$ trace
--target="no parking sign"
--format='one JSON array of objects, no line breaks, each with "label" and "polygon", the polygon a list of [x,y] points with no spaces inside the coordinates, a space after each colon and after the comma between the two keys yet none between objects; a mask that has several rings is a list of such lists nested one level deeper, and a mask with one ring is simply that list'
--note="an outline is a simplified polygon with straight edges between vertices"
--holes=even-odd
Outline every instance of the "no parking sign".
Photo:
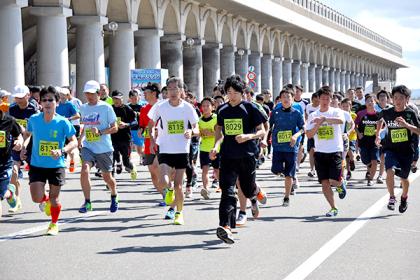
[{"label": "no parking sign", "polygon": [[251,65],[251,66],[248,67],[247,80],[248,78],[248,86],[249,86],[253,89],[255,89],[257,87],[256,80],[257,76],[255,72],[254,73],[255,67]]}]

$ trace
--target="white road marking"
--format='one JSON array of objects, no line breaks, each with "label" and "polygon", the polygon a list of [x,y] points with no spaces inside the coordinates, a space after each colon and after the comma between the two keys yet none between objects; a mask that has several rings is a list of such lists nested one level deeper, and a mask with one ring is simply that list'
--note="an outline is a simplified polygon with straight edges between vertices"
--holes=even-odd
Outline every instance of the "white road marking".
[{"label": "white road marking", "polygon": [[[382,197],[355,220],[336,235],[303,263],[287,276],[284,280],[298,280],[305,279],[310,274],[330,256],[336,251],[366,224],[369,220],[377,215],[382,211],[388,200],[389,196],[388,193]],[[420,177],[420,173],[417,173],[409,178],[410,182],[411,183]],[[399,195],[401,191],[399,188],[395,190],[395,196]]]},{"label": "white road marking", "polygon": [[[45,233],[49,225],[49,222],[42,225],[30,228],[3,236],[0,236],[0,243],[3,242],[14,239],[30,235],[38,232],[45,231]],[[63,219],[59,221],[58,225],[60,226],[65,224],[74,222],[78,220],[85,219],[101,215],[107,213],[106,211],[92,211],[92,212],[74,217]]]}]

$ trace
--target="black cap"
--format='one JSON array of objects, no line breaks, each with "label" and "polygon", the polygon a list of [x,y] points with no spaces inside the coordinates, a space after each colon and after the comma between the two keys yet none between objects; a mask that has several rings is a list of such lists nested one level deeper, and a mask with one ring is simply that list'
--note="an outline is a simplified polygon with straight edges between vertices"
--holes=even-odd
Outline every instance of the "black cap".
[{"label": "black cap", "polygon": [[123,93],[117,90],[115,90],[111,93],[111,97],[119,98],[123,98]]},{"label": "black cap", "polygon": [[158,87],[154,84],[150,84],[150,82],[148,85],[142,88],[143,91],[150,90],[150,91],[160,93],[160,91]]}]

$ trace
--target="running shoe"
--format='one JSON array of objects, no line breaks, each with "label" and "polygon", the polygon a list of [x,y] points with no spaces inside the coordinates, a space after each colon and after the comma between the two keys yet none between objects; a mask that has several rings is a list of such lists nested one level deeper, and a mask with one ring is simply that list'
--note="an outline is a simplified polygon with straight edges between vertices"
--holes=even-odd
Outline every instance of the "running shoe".
[{"label": "running shoe", "polygon": [[338,193],[340,199],[344,199],[346,196],[347,191],[346,188],[346,183],[344,180],[341,185],[342,186],[337,186],[336,189]]},{"label": "running shoe", "polygon": [[412,173],[416,173],[418,168],[417,167],[416,165],[412,165],[411,168]]},{"label": "running shoe", "polygon": [[291,190],[290,195],[295,195],[295,190],[292,186]]},{"label": "running shoe", "polygon": [[395,205],[397,201],[396,200],[394,196],[390,196],[389,201],[387,207],[389,210],[394,211],[395,209]]},{"label": "running shoe", "polygon": [[399,207],[399,211],[400,213],[404,213],[407,209],[408,205],[407,201],[407,197],[403,198],[401,195],[401,199]]},{"label": "running shoe", "polygon": [[240,212],[238,215],[238,218],[236,220],[236,226],[239,227],[243,226],[245,225],[247,221],[247,216],[245,212],[245,214]]},{"label": "running shoe", "polygon": [[22,209],[22,203],[20,197],[16,197],[16,206],[12,208],[9,208],[8,212],[11,213],[16,213],[20,210]]},{"label": "running shoe", "polygon": [[130,172],[131,181],[132,180],[136,180],[137,178],[137,171],[134,167]]},{"label": "running shoe", "polygon": [[183,214],[182,212],[176,212],[175,214],[174,221],[174,225],[184,225],[184,221]]},{"label": "running shoe", "polygon": [[338,209],[336,208],[331,208],[331,210],[325,214],[327,215],[325,216],[330,217],[337,216],[338,214]]},{"label": "running shoe", "polygon": [[116,172],[117,174],[121,174],[122,172],[122,164],[116,164]]},{"label": "running shoe", "polygon": [[175,210],[171,208],[169,208],[165,216],[166,221],[167,220],[171,220],[175,218]]},{"label": "running shoe", "polygon": [[219,226],[216,231],[216,233],[217,237],[223,241],[224,243],[229,244],[234,244],[234,241],[233,236],[231,230],[228,226],[222,227],[223,226]]},{"label": "running shoe", "polygon": [[167,205],[166,204],[164,201],[160,201],[158,204],[158,206],[162,207]]},{"label": "running shoe", "polygon": [[119,202],[118,197],[111,197],[110,212],[113,213],[117,212],[119,204]]},{"label": "running shoe", "polygon": [[192,176],[192,180],[191,182],[192,188],[196,188],[197,186],[197,174],[194,172]]},{"label": "running shoe", "polygon": [[302,158],[300,162],[302,164],[305,160],[307,156],[307,153],[304,153]]},{"label": "running shoe", "polygon": [[360,161],[361,159],[360,155],[357,155],[356,158],[357,161]]},{"label": "running shoe", "polygon": [[9,190],[11,194],[9,198],[7,198],[7,203],[9,204],[10,208],[15,208],[17,204],[16,189],[16,188],[13,184],[9,184],[8,186],[8,190]]},{"label": "running shoe", "polygon": [[370,177],[370,173],[368,170],[365,175],[365,179],[368,180]]},{"label": "running shoe", "polygon": [[315,172],[316,171],[312,170],[310,171],[309,171],[307,175],[312,178],[315,177]]},{"label": "running shoe", "polygon": [[267,202],[267,196],[265,192],[260,188],[260,190],[256,197],[259,203],[263,204],[264,206]]},{"label": "running shoe", "polygon": [[213,180],[211,187],[212,188],[217,188],[219,184],[218,180]]},{"label": "running shoe", "polygon": [[175,198],[175,194],[173,189],[167,189],[165,196],[165,201],[166,205],[170,205],[174,202]]},{"label": "running shoe", "polygon": [[210,193],[207,189],[203,188],[202,187],[200,194],[201,192],[201,195],[205,200],[209,200],[210,198]]},{"label": "running shoe", "polygon": [[350,170],[353,171],[355,170],[355,162],[353,161],[349,161]]},{"label": "running shoe", "polygon": [[79,209],[79,213],[87,213],[89,211],[93,211],[93,210],[91,202],[85,202]]},{"label": "running shoe", "polygon": [[293,179],[292,184],[292,189],[298,189],[299,187],[299,182],[295,179]]},{"label": "running shoe", "polygon": [[101,172],[100,171],[99,169],[98,171],[97,171],[94,173],[95,177],[101,178],[102,176]]},{"label": "running shoe", "polygon": [[259,208],[258,201],[253,199],[252,201],[251,199],[251,211],[252,215],[255,219],[259,217]]},{"label": "running shoe", "polygon": [[350,171],[348,171],[346,176],[346,180],[350,180],[352,175]]},{"label": "running shoe", "polygon": [[72,173],[75,171],[75,165],[74,161],[70,161],[69,168],[69,172]]},{"label": "running shoe", "polygon": [[290,204],[290,199],[287,197],[285,197],[283,201],[282,207],[283,206],[284,207],[288,207]]},{"label": "running shoe", "polygon": [[383,184],[384,183],[383,180],[382,176],[379,175],[377,178],[376,182],[378,183],[376,184]]},{"label": "running shoe", "polygon": [[367,185],[368,187],[369,185],[369,187],[374,185],[374,184],[372,180],[368,180]]},{"label": "running shoe", "polygon": [[192,187],[190,186],[189,185],[186,189],[185,194],[185,198],[192,199],[193,197]]},{"label": "running shoe", "polygon": [[52,236],[56,236],[59,232],[58,225],[55,223],[50,223],[47,231],[46,234]]}]

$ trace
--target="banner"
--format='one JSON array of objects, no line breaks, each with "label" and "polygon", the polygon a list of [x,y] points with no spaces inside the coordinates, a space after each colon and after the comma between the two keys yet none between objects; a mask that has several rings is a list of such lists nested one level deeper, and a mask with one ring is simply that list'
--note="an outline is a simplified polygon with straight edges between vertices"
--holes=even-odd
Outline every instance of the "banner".
[{"label": "banner", "polygon": [[149,82],[154,83],[158,83],[162,86],[164,86],[168,77],[168,70],[166,69],[133,69],[135,70],[131,70],[131,87],[134,88],[140,88],[146,86]]}]

